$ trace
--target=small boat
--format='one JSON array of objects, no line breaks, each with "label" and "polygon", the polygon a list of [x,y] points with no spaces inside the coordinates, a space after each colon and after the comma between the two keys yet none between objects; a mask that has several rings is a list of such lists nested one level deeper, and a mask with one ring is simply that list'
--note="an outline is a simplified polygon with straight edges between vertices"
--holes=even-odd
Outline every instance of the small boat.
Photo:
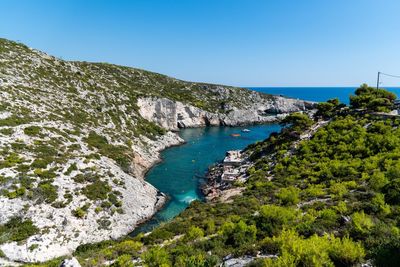
[{"label": "small boat", "polygon": [[240,137],[241,135],[237,133],[235,133],[230,135],[233,137]]},{"label": "small boat", "polygon": [[250,132],[250,130],[248,129],[243,129],[242,132]]}]

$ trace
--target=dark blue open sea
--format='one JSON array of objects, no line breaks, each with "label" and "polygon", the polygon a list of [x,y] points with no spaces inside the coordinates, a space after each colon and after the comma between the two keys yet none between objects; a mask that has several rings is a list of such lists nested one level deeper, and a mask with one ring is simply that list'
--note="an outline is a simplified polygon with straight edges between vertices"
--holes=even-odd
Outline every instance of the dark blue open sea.
[{"label": "dark blue open sea", "polygon": [[[279,124],[267,124],[244,127],[212,127],[188,129],[181,130],[179,134],[186,142],[186,144],[179,146],[167,149],[161,153],[163,161],[152,168],[146,175],[146,180],[160,190],[169,196],[169,200],[162,210],[157,213],[152,219],[136,229],[132,234],[134,235],[140,232],[145,232],[150,230],[161,223],[169,220],[177,215],[185,209],[191,201],[202,198],[199,188],[200,183],[204,181],[204,176],[208,166],[224,158],[226,150],[241,149],[254,142],[266,139],[272,132],[276,132],[280,130]],[[264,88],[249,88],[249,89],[271,94],[279,95],[313,101],[324,101],[337,97],[342,102],[348,104],[349,95],[353,93],[356,88],[344,87],[305,87],[271,88],[266,87]],[[390,88],[388,89],[400,95],[400,88]],[[241,137],[232,137],[231,133],[240,133]],[[246,133],[240,131],[245,128],[252,130]]]},{"label": "dark blue open sea", "polygon": [[[349,96],[354,93],[357,87],[249,87],[249,89],[265,93],[277,95],[281,95],[293,98],[297,98],[307,100],[321,102],[326,101],[333,98],[338,98],[342,103],[349,104]],[[400,97],[400,87],[386,87],[387,90],[391,91]]]}]

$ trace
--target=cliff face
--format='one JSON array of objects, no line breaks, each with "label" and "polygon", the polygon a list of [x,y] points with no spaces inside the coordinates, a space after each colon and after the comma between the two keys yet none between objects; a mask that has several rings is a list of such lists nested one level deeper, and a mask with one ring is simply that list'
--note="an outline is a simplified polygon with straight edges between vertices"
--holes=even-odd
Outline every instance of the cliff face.
[{"label": "cliff face", "polygon": [[0,39],[0,259],[4,255],[8,260],[29,262],[46,260],[71,253],[80,245],[123,236],[134,229],[137,224],[152,216],[164,201],[163,195],[142,179],[144,172],[159,160],[159,151],[169,146],[180,144],[184,141],[171,131],[180,127],[195,127],[207,125],[233,125],[274,121],[289,112],[305,110],[311,106],[306,102],[267,95],[233,87],[185,82],[162,75],[132,68],[100,63],[74,62],[64,61],[11,41]]},{"label": "cliff face", "polygon": [[305,101],[275,96],[266,99],[254,92],[254,101],[247,106],[242,108],[232,107],[221,109],[219,113],[206,111],[197,107],[177,101],[164,98],[147,97],[138,99],[139,112],[142,117],[157,124],[166,129],[171,130],[176,130],[180,128],[208,126],[217,126],[221,125],[228,126],[235,126],[249,124],[275,122],[281,119],[291,112],[306,111],[312,108],[313,104]]}]

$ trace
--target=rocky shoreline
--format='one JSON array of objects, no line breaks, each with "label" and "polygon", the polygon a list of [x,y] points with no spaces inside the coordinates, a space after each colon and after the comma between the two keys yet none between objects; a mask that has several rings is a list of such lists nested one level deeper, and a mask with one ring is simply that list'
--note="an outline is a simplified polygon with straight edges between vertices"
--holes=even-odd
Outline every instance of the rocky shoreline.
[{"label": "rocky shoreline", "polygon": [[[227,151],[226,156],[222,161],[218,162],[210,167],[207,172],[206,177],[206,183],[201,186],[201,190],[205,197],[206,201],[212,202],[219,201],[225,202],[235,195],[241,193],[242,189],[241,184],[247,181],[248,176],[247,173],[248,168],[251,167],[250,162],[245,154],[244,156],[241,150],[235,150],[233,151]],[[236,162],[231,160],[230,156],[231,152],[237,154]]]}]

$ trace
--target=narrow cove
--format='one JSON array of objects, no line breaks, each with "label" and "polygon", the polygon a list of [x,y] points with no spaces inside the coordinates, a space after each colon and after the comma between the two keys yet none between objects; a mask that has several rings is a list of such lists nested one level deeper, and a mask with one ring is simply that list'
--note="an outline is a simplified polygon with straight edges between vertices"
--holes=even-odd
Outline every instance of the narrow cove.
[{"label": "narrow cove", "polygon": [[[148,232],[161,223],[172,219],[185,209],[193,200],[202,200],[203,197],[199,187],[204,180],[205,174],[209,166],[218,161],[222,160],[227,150],[231,150],[242,149],[252,143],[266,139],[273,132],[280,131],[281,127],[277,124],[267,124],[242,127],[212,127],[183,129],[178,134],[187,142],[179,146],[168,148],[161,153],[162,161],[150,169],[145,178],[150,183],[169,197],[168,201],[161,210],[154,215],[153,218],[136,228],[130,235],[135,235],[141,232]],[[242,132],[243,129],[249,129],[251,132]],[[236,137],[231,136],[233,134],[241,134]]]}]

